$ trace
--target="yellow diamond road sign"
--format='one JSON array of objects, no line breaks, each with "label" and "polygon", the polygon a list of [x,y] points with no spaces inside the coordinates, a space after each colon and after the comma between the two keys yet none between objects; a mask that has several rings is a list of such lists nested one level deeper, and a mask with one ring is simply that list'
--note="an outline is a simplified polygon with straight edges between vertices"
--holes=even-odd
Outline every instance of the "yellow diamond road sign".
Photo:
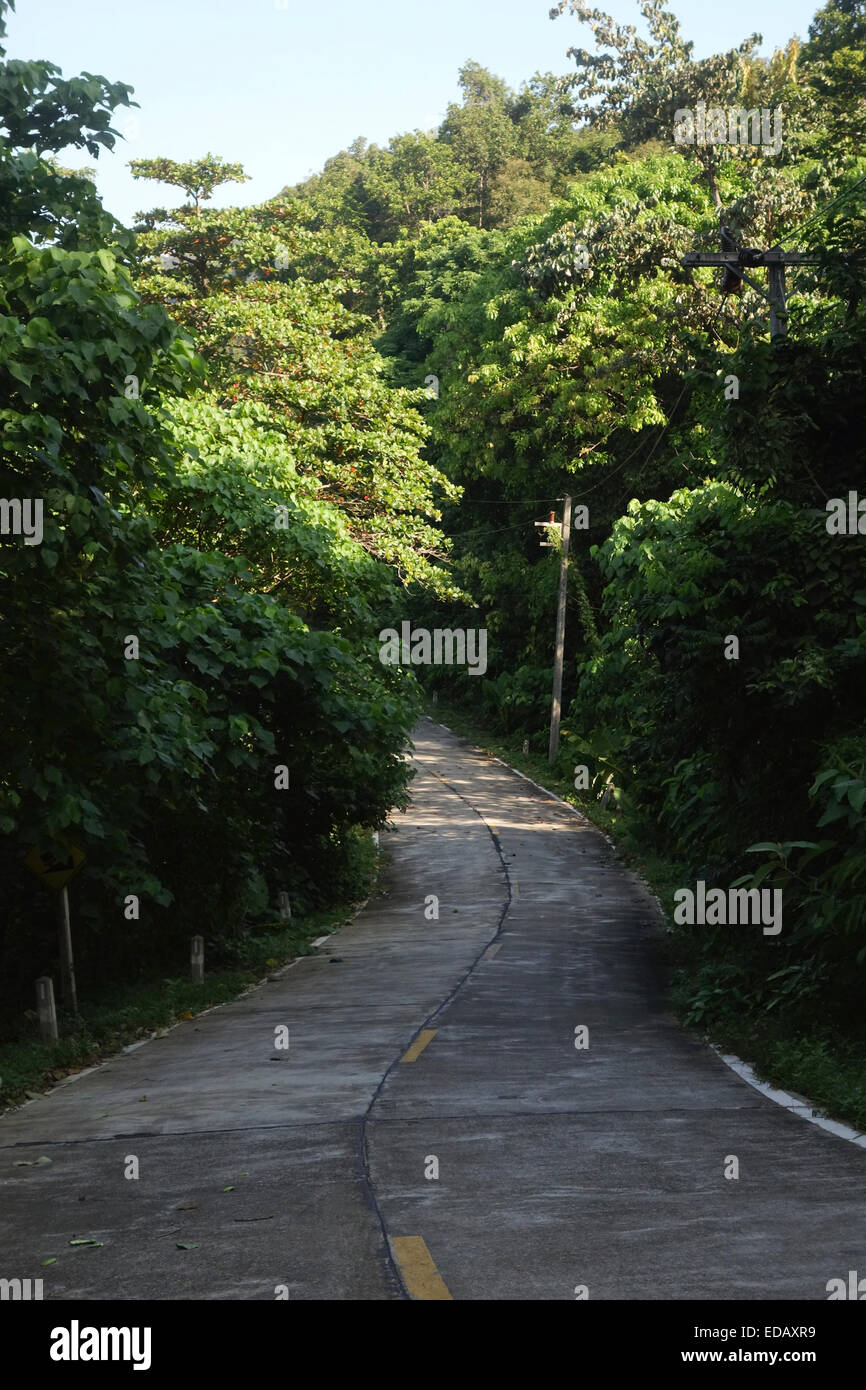
[{"label": "yellow diamond road sign", "polygon": [[41,851],[38,846],[33,846],[24,859],[26,866],[37,876],[48,889],[59,891],[71,880],[84,864],[86,857],[83,851],[68,841],[63,841],[55,844],[52,848]]}]

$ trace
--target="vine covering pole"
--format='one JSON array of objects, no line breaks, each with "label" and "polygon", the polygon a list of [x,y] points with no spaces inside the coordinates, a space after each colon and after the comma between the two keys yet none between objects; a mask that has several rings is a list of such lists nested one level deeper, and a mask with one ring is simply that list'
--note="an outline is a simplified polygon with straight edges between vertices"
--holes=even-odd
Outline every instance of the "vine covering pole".
[{"label": "vine covering pole", "polygon": [[553,762],[559,750],[565,626],[572,503],[572,498],[569,496],[564,499],[564,507],[561,531],[562,545],[556,629],[556,638],[549,750],[549,761]]}]

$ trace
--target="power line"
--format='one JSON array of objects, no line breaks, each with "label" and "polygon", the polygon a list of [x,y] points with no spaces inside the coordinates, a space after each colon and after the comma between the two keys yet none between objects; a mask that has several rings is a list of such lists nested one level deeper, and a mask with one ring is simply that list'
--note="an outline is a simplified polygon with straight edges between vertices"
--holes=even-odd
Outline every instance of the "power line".
[{"label": "power line", "polygon": [[541,498],[524,498],[515,500],[493,499],[478,499],[474,498],[460,499],[466,501],[468,505],[514,506],[523,505],[538,505],[561,501],[561,497],[548,496]]},{"label": "power line", "polygon": [[[689,386],[686,381],[668,413],[668,418],[639,469],[636,478],[640,477],[674,422],[674,415]],[[604,485],[639,453],[644,446],[643,442],[637,444],[627,457],[606,473],[605,477],[595,484],[581,492],[572,494],[572,500],[583,498]],[[520,522],[509,526],[490,530],[483,527],[475,528],[451,536],[450,539],[460,539],[479,534],[494,535],[522,528],[526,523]],[[546,503],[552,501],[562,501],[561,497],[548,497],[538,499],[524,499],[525,503]],[[710,320],[710,327],[714,328],[724,306],[723,300]],[[521,501],[512,505],[524,505]]]},{"label": "power line", "polygon": [[814,222],[828,213],[835,204],[843,200],[858,189],[861,185],[866,184],[866,175],[848,188],[844,190],[824,208],[817,211],[814,215],[798,228],[791,232],[785,234],[785,241],[799,234]]},{"label": "power line", "polygon": [[519,529],[524,529],[528,524],[523,520],[505,527],[492,529],[488,530],[486,527],[473,528],[466,532],[454,533],[448,536],[448,539],[456,540],[479,534],[488,535],[492,536]]}]

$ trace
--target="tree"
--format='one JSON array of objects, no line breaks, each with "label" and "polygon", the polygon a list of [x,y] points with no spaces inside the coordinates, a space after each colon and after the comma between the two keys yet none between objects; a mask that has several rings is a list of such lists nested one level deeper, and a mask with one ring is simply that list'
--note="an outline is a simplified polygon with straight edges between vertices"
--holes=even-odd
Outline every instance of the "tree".
[{"label": "tree", "polygon": [[295,225],[293,209],[276,202],[255,209],[193,212],[182,208],[164,216],[164,225],[140,236],[141,288],[148,299],[171,303],[173,315],[188,327],[208,364],[207,398],[251,427],[278,431],[298,473],[314,482],[318,496],[340,511],[353,538],[372,556],[394,566],[402,579],[429,584],[444,594],[451,586],[440,562],[446,552],[434,523],[439,513],[434,493],[454,494],[454,488],[420,455],[426,429],[408,393],[394,391],[384,379],[383,366],[372,344],[372,324],[340,304],[341,279],[313,284],[297,274],[298,257],[307,257],[328,240]]},{"label": "tree", "polygon": [[460,168],[451,147],[429,135],[416,132],[393,138],[386,150],[373,150],[358,177],[371,233],[376,240],[392,240],[403,230],[416,234],[422,222],[432,222],[458,212],[468,194],[470,179],[467,171]]},{"label": "tree", "polygon": [[450,103],[439,131],[440,138],[452,148],[456,162],[466,167],[474,175],[473,214],[479,227],[486,225],[487,202],[490,182],[514,150],[515,144],[514,126],[507,112],[508,89],[505,83],[474,62],[467,62],[460,70],[459,83],[463,93],[463,105]]},{"label": "tree", "polygon": [[487,220],[489,226],[504,227],[511,226],[524,217],[545,211],[551,200],[551,186],[536,175],[532,165],[528,160],[517,157],[509,158],[493,179],[490,186],[487,209]]},{"label": "tree", "polygon": [[[0,143],[0,237],[7,239],[22,232],[69,249],[109,243],[129,245],[117,223],[102,208],[87,172],[72,173],[58,165],[55,155],[66,148],[85,149],[95,160],[103,149],[113,150],[118,133],[111,125],[112,113],[118,106],[129,107],[132,88],[89,73],[67,80],[50,61],[3,61],[4,82],[0,90],[0,128],[5,132]],[[7,35],[6,13],[14,8],[13,0],[0,0],[0,40]]]},{"label": "tree", "polygon": [[[591,29],[599,53],[573,47],[568,50],[578,69],[562,86],[575,95],[574,114],[595,127],[618,130],[626,148],[657,138],[667,144],[674,143],[676,111],[696,111],[699,101],[711,108],[740,107],[744,78],[755,71],[761,36],[754,33],[735,49],[700,60],[692,59],[693,44],[683,39],[678,18],[663,8],[664,0],[640,0],[639,8],[649,30],[649,42],[638,35],[634,26],[617,24],[609,15],[586,4],[584,0],[561,0],[550,12],[552,19],[568,11]],[[725,221],[719,181],[724,164],[731,159],[758,160],[761,156],[752,145],[695,142],[677,144],[678,152],[698,164],[717,211]],[[790,62],[769,70],[776,76],[775,91],[765,91],[769,106],[776,107],[784,94],[794,97]]]},{"label": "tree", "polygon": [[166,158],[146,159],[134,159],[128,163],[134,177],[154,180],[181,188],[192,202],[192,211],[198,216],[201,202],[210,200],[215,188],[227,182],[241,183],[250,180],[240,164],[227,162],[208,153],[200,161],[178,162]]},{"label": "tree", "polygon": [[[47,895],[20,863],[29,846],[59,850],[71,841],[87,853],[87,867],[76,883],[77,963],[85,981],[123,969],[136,956],[152,968],[173,963],[206,902],[209,927],[218,942],[238,933],[287,886],[300,909],[325,900],[348,860],[350,827],[375,824],[406,799],[405,741],[417,707],[411,677],[378,661],[375,606],[392,606],[398,585],[373,548],[422,567],[429,472],[388,487],[388,474],[417,461],[419,436],[410,402],[380,389],[375,354],[329,291],[292,285],[292,273],[256,348],[290,374],[280,348],[292,328],[324,375],[303,442],[307,468],[294,466],[289,409],[269,410],[265,400],[224,401],[236,364],[231,340],[255,330],[254,296],[266,305],[280,239],[253,220],[243,252],[263,277],[207,318],[218,349],[207,364],[153,294],[143,295],[131,279],[133,238],[102,210],[90,179],[65,175],[52,161],[61,145],[110,147],[111,84],[91,77],[66,85],[51,66],[1,63],[0,95],[20,139],[39,129],[41,152],[2,142],[0,171],[9,195],[0,243],[0,490],[5,498],[0,577],[4,661],[0,670],[0,883],[5,897],[0,922],[4,1006],[19,1002],[24,984],[53,964],[54,921]],[[320,427],[346,387],[368,386],[378,437],[366,428],[363,397],[344,397],[346,439],[368,468],[385,459],[378,514],[358,487],[342,512],[308,464],[325,450]],[[216,214],[188,206],[179,276],[162,280],[181,312],[212,279],[231,289],[237,278],[215,230],[211,267],[195,248]],[[290,798],[278,793],[273,772],[284,764],[292,769]],[[130,892],[140,900],[140,921],[125,921],[121,906]],[[374,537],[368,546],[349,533],[349,516]],[[75,90],[78,130],[63,119]],[[215,374],[214,394],[204,391],[205,371]],[[310,245],[300,228],[298,264]],[[352,354],[364,365],[353,380]]]},{"label": "tree", "polygon": [[845,150],[862,148],[866,130],[866,8],[862,0],[830,0],[816,15],[809,29],[809,42],[802,47],[800,58],[803,72],[813,93],[813,117],[809,150],[823,169],[843,173]]}]

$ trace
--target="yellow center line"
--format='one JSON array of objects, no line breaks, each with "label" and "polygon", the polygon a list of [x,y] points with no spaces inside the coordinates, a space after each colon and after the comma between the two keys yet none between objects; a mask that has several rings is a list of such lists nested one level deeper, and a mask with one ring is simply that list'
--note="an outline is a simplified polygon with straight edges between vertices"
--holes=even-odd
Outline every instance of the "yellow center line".
[{"label": "yellow center line", "polygon": [[417,1300],[454,1301],[452,1296],[437,1270],[429,1250],[423,1238],[419,1236],[389,1238],[393,1254],[410,1297]]},{"label": "yellow center line", "polygon": [[400,1060],[403,1063],[416,1061],[418,1057],[435,1036],[437,1030],[431,1030],[427,1029],[420,1032],[404,1055]]}]

